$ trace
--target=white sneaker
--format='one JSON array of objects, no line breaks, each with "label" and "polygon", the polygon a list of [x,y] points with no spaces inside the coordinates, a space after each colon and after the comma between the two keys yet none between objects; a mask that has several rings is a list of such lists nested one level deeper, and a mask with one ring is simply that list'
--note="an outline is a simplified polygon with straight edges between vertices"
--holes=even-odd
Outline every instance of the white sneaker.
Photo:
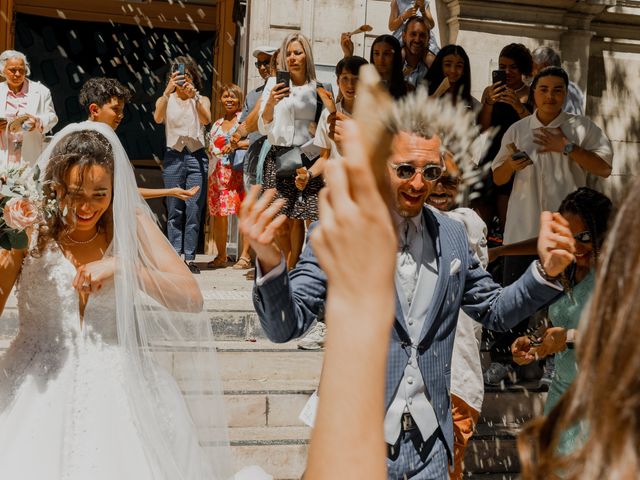
[{"label": "white sneaker", "polygon": [[324,322],[317,322],[315,326],[311,329],[303,339],[299,341],[297,345],[299,349],[308,350],[321,350],[324,346],[325,342],[326,330],[326,326]]}]

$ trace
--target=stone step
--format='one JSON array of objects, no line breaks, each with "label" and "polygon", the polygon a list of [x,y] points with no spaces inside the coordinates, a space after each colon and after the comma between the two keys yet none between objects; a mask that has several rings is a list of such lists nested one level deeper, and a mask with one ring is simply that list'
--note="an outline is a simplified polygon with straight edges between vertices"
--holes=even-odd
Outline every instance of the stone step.
[{"label": "stone step", "polygon": [[[300,478],[305,468],[311,432],[307,427],[238,427],[230,429],[229,435],[235,462],[238,469],[248,465],[259,465],[277,479],[287,479]],[[479,426],[468,447],[465,460],[465,471],[473,478],[488,480],[515,479],[519,470],[515,435],[517,427],[506,427],[494,428]]]}]

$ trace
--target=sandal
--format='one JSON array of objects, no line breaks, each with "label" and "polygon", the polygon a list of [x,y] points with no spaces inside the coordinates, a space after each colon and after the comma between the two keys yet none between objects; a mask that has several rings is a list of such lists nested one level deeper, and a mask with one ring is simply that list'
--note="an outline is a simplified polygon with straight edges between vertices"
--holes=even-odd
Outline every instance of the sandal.
[{"label": "sandal", "polygon": [[228,257],[216,256],[214,260],[207,263],[207,267],[210,269],[222,268],[226,266],[226,264],[228,261]]},{"label": "sandal", "polygon": [[240,257],[238,261],[233,265],[233,269],[240,270],[246,270],[252,268],[251,261],[251,259],[249,258],[244,257]]}]

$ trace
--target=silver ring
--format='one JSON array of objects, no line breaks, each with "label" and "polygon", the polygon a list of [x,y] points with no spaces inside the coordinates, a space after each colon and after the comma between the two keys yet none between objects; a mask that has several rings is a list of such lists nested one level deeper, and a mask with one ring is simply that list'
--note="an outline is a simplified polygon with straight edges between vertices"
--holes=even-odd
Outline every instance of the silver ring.
[{"label": "silver ring", "polygon": [[90,282],[85,282],[82,284],[82,288],[90,288],[91,284]]}]

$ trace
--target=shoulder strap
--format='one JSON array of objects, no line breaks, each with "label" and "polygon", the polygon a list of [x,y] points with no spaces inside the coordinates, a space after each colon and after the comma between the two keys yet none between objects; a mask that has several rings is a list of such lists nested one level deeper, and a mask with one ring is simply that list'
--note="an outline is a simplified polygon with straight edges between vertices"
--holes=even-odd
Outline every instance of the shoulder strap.
[{"label": "shoulder strap", "polygon": [[[320,97],[317,93],[317,89],[316,92],[316,107],[315,118],[315,122],[317,125],[319,121],[321,116],[324,105]],[[316,87],[323,87],[323,84],[319,82],[316,82]]]}]

